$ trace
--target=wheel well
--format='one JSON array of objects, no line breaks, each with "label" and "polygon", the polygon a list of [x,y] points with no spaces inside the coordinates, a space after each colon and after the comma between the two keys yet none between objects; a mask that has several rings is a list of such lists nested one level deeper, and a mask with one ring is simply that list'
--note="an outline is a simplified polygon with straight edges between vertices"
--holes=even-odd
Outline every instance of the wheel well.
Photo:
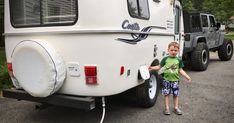
[{"label": "wheel well", "polygon": [[205,37],[201,37],[203,38],[198,38],[197,43],[197,44],[202,42],[205,43],[206,43],[206,41]]},{"label": "wheel well", "polygon": [[[199,37],[197,40],[197,42],[193,42],[194,44],[193,43],[193,48],[195,48],[197,47],[198,43],[205,43],[206,45],[207,42],[205,37]],[[193,50],[194,50],[195,49],[193,49]]]},{"label": "wheel well", "polygon": [[[150,66],[155,66],[160,64],[160,63],[158,59],[155,59],[151,64]],[[138,80],[141,80],[142,78],[139,70],[138,72]]]},{"label": "wheel well", "polygon": [[[150,66],[154,66],[159,65],[159,60],[158,59],[154,59],[154,60],[151,64]],[[141,80],[142,78],[140,71],[138,69],[138,80]]]}]

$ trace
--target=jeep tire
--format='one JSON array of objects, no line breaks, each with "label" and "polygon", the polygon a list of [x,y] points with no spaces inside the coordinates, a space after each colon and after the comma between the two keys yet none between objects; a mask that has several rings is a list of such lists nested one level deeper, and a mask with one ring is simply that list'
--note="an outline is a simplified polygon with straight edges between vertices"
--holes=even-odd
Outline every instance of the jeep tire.
[{"label": "jeep tire", "polygon": [[146,80],[145,81],[144,83],[140,85],[136,88],[137,100],[138,104],[142,107],[145,107],[146,108],[154,106],[155,102],[156,102],[159,90],[159,88],[158,73],[155,71],[150,71],[150,78]]},{"label": "jeep tire", "polygon": [[218,55],[220,60],[223,61],[227,61],[231,59],[233,54],[233,42],[229,39],[224,39],[223,43],[220,47],[219,45],[218,51]]},{"label": "jeep tire", "polygon": [[191,54],[191,64],[192,70],[201,71],[203,71],[207,69],[209,61],[209,52],[208,47],[205,43],[201,42],[203,43],[198,43],[195,49]]}]

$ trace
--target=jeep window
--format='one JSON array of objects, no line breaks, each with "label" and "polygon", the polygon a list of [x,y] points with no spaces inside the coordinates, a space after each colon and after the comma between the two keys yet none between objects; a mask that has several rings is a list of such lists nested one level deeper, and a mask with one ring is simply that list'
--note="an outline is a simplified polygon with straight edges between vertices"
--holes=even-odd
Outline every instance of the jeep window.
[{"label": "jeep window", "polygon": [[208,27],[208,20],[206,15],[201,15],[202,23],[202,27]]},{"label": "jeep window", "polygon": [[216,26],[215,21],[213,16],[209,16],[210,23],[210,27],[215,27]]},{"label": "jeep window", "polygon": [[14,27],[28,27],[39,26],[58,25],[71,25],[75,23],[78,17],[77,10],[77,0],[10,0],[10,10],[11,22]]},{"label": "jeep window", "polygon": [[191,16],[191,20],[192,26],[191,24],[192,28],[191,27],[192,31],[193,32],[199,32],[201,29],[200,19],[199,15],[193,15]]},{"label": "jeep window", "polygon": [[130,16],[135,17],[133,18],[145,19],[149,19],[150,16],[149,11],[148,0],[127,0],[128,4],[128,9]]}]

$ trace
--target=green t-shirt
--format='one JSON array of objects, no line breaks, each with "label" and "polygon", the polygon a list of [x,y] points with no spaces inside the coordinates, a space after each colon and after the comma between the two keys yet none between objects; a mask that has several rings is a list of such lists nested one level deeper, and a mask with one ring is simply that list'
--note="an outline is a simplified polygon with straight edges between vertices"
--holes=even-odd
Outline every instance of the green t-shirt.
[{"label": "green t-shirt", "polygon": [[163,69],[163,75],[164,73],[163,77],[164,76],[163,78],[166,80],[171,81],[178,81],[180,79],[179,70],[180,68],[184,67],[184,65],[181,59],[177,57],[173,57],[167,56],[168,57],[164,57],[160,63],[160,64]]}]

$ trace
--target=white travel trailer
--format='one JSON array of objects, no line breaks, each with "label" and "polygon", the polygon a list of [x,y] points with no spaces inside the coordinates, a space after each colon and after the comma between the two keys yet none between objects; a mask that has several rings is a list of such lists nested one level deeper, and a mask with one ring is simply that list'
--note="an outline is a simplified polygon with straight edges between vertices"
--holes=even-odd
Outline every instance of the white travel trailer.
[{"label": "white travel trailer", "polygon": [[167,47],[170,41],[178,41],[181,45],[181,52],[183,49],[183,20],[180,2],[177,0],[5,0],[5,45],[8,67],[13,83],[16,89],[4,90],[3,96],[11,98],[56,104],[88,109],[94,109],[95,98],[119,94],[130,89],[135,89],[137,94],[135,95],[140,105],[144,107],[150,107],[154,105],[157,97],[159,87],[158,76],[157,72],[148,70],[149,66],[156,65],[167,53]]}]

